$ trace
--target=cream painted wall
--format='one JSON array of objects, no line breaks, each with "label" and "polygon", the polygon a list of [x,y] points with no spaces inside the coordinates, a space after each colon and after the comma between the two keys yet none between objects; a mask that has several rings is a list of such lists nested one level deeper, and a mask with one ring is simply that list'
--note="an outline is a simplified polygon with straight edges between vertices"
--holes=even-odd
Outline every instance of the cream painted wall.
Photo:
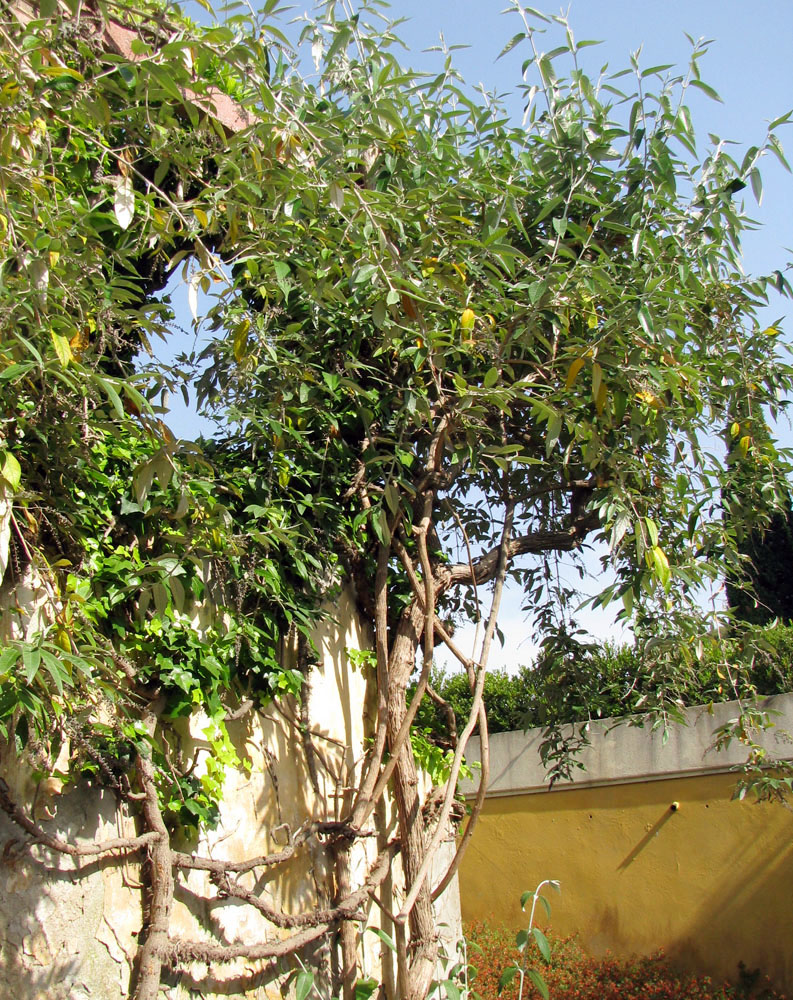
[{"label": "cream painted wall", "polygon": [[[297,705],[287,702],[229,725],[229,736],[244,766],[228,770],[219,825],[191,844],[177,845],[183,850],[219,860],[241,860],[281,849],[305,821],[339,818],[345,790],[356,785],[371,728],[372,674],[352,666],[346,650],[372,647],[357,615],[353,594],[347,589],[314,636],[321,660],[309,675],[309,723],[319,759],[315,792],[295,720]],[[39,847],[24,850],[25,836],[0,812],[0,996],[22,1000],[125,1000],[142,920],[139,861],[107,858],[83,863],[79,873],[71,859]],[[0,747],[0,776],[7,782],[16,801],[33,813],[49,832],[81,844],[136,834],[135,823],[111,793],[84,785],[69,791],[55,778],[36,784],[29,766],[7,747]],[[227,943],[264,941],[284,935],[252,909],[229,902],[205,903],[215,894],[205,873],[193,871],[178,880],[171,926],[173,933],[189,939],[215,939]],[[252,872],[246,886],[286,913],[299,913],[333,902],[333,860],[319,844],[312,852],[302,851],[293,862],[263,874],[258,884]],[[264,964],[241,960],[212,975],[199,963],[168,983],[167,1000],[186,1000],[198,989],[203,997],[281,998],[280,977]],[[357,934],[364,973],[394,986],[393,954],[367,927],[393,929],[373,902]],[[378,851],[395,832],[389,802],[384,803],[375,820],[375,835],[356,845],[351,862],[353,887],[361,884]],[[15,607],[19,591],[5,595],[6,618],[0,621],[12,635],[26,631],[47,606],[46,588],[38,590],[18,614]],[[210,746],[204,731],[210,721],[196,713],[180,732],[180,752],[202,769]],[[451,952],[460,936],[459,896],[456,881],[438,902],[436,913]],[[399,910],[405,892],[398,858],[380,893],[393,913]],[[335,937],[329,935],[304,956],[325,983]],[[455,844],[450,835],[438,872],[446,870]],[[262,974],[251,991],[242,988],[261,970]],[[0,557],[3,538],[0,518]]]}]

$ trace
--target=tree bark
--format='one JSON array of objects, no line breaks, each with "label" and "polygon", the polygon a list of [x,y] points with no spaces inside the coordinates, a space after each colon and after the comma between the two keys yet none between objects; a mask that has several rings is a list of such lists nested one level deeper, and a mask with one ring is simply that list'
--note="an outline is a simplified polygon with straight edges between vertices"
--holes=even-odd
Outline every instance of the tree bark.
[{"label": "tree bark", "polygon": [[143,807],[144,817],[147,827],[158,835],[149,848],[149,889],[148,912],[145,924],[146,936],[139,955],[138,974],[134,1000],[156,1000],[160,986],[163,960],[169,946],[169,925],[174,893],[173,858],[170,846],[170,838],[159,807],[154,779],[154,769],[151,759],[140,755],[137,764],[138,773],[145,796]]},{"label": "tree bark", "polygon": [[[351,921],[342,919],[339,929],[339,937],[341,960],[340,978],[343,1000],[355,1000],[355,984],[357,972],[357,944],[355,927]],[[345,840],[336,850],[336,860],[337,904],[351,894],[351,843]]]},{"label": "tree bark", "polygon": [[[399,822],[402,861],[406,887],[408,891],[419,871],[426,851],[426,838],[422,820],[417,771],[409,739],[402,747],[392,777]],[[406,690],[413,668],[425,621],[424,610],[415,602],[401,622],[396,634],[389,659],[388,732],[389,745],[396,740],[407,711]],[[429,880],[425,880],[408,917],[410,930],[409,967],[406,1000],[424,1000],[434,975],[437,952],[437,943]]]}]

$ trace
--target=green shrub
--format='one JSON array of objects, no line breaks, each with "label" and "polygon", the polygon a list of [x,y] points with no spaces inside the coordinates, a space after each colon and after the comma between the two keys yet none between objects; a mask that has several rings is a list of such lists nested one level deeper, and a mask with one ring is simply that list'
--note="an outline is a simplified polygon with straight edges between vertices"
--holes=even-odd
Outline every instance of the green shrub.
[{"label": "green shrub", "polygon": [[[659,710],[673,715],[684,706],[726,701],[756,693],[765,696],[793,690],[793,626],[777,625],[773,627],[749,627],[739,636],[722,643],[706,642],[699,657],[692,653],[686,660],[682,654],[664,649],[642,653],[635,647],[611,644],[575,646],[549,651],[534,667],[523,666],[511,677],[503,670],[492,670],[485,680],[484,695],[490,733],[495,733],[602,718],[621,717]],[[434,689],[452,707],[459,731],[465,724],[473,701],[467,677],[463,673],[446,674],[436,669],[430,681]],[[416,725],[442,746],[448,742],[448,717],[435,702],[425,697],[417,715]]]}]

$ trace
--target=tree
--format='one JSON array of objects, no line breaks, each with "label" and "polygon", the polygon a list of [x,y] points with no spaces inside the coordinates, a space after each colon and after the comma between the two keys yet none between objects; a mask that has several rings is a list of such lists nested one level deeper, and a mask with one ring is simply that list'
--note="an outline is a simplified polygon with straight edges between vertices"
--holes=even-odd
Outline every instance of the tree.
[{"label": "tree", "polygon": [[[617,580],[599,600],[618,599],[673,680],[719,637],[698,607],[698,588],[735,564],[735,528],[720,519],[719,493],[729,472],[712,441],[713,427],[740,405],[777,413],[792,376],[754,316],[769,282],[742,276],[738,254],[744,214],[733,198],[748,182],[759,191],[758,160],[767,152],[785,160],[774,129],[738,163],[717,143],[699,160],[685,95],[691,86],[711,93],[699,77],[697,46],[686,77],[634,65],[635,91],[619,75],[592,81],[579,66],[580,46],[564,22],[566,44],[546,55],[538,49],[548,18],[514,7],[524,26],[506,48],[526,47],[526,127],[510,125],[496,101],[475,102],[460,84],[449,61],[435,79],[406,73],[393,54],[395,31],[365,4],[355,15],[331,2],[302,28],[317,71],[312,77],[271,22],[274,2],[258,16],[235,14],[222,27],[200,28],[154,5],[113,5],[68,27],[47,4],[38,20],[10,18],[4,26],[4,186],[4,370],[7,439],[2,474],[13,496],[14,551],[59,586],[53,622],[4,652],[2,720],[22,743],[45,745],[55,718],[80,726],[84,767],[108,770],[106,744],[113,743],[118,791],[140,810],[154,875],[136,998],[154,997],[164,962],[190,956],[168,940],[168,903],[180,863],[167,821],[174,785],[204,823],[219,806],[217,787],[194,792],[165,766],[167,717],[206,708],[221,752],[228,713],[285,689],[299,696],[301,676],[278,659],[278,635],[292,624],[305,636],[339,578],[354,582],[361,616],[373,627],[377,711],[372,741],[342,826],[334,829],[341,901],[319,930],[339,927],[340,987],[351,998],[357,974],[353,923],[358,896],[349,884],[349,851],[390,787],[396,801],[405,893],[396,922],[401,996],[421,1000],[431,987],[437,954],[432,902],[448,886],[470,839],[487,787],[487,727],[481,697],[504,585],[515,579],[540,627],[569,651],[570,636],[556,609],[555,565],[561,553],[579,554],[588,538],[606,539]],[[180,374],[152,364],[136,372],[131,357],[148,336],[167,335],[167,307],[152,296],[182,266],[195,305],[199,289],[217,298],[201,323],[215,335],[197,384],[204,407],[223,416],[228,433],[202,455],[174,442],[154,401]],[[421,804],[411,724],[425,692],[438,642],[450,649],[467,671],[473,704],[427,811]],[[449,870],[433,888],[428,873],[454,799],[467,738],[478,721],[483,751],[481,786]],[[216,606],[210,658],[179,615],[200,600]],[[454,643],[453,620],[462,614],[481,622],[481,646],[470,655]],[[781,465],[755,484],[769,511],[786,495]],[[109,53],[101,32],[130,31],[128,51]],[[94,711],[97,687],[113,707],[113,725],[101,727]],[[41,833],[5,794],[0,805],[29,832]],[[231,98],[240,118],[229,128],[217,109]],[[214,566],[220,587],[201,574],[205,559]]]},{"label": "tree", "polygon": [[[793,616],[793,595],[787,570],[793,550],[791,527],[793,520],[789,496],[785,499],[781,510],[767,511],[761,502],[759,512],[751,519],[746,516],[757,496],[755,482],[765,480],[759,467],[776,462],[776,453],[763,414],[737,413],[728,430],[728,462],[735,462],[735,467],[725,487],[723,501],[727,520],[734,518],[736,525],[737,554],[744,561],[743,572],[727,578],[727,595],[730,608],[740,621],[756,625],[767,625],[777,619],[788,624]],[[751,458],[744,449],[747,436],[756,443]]]}]

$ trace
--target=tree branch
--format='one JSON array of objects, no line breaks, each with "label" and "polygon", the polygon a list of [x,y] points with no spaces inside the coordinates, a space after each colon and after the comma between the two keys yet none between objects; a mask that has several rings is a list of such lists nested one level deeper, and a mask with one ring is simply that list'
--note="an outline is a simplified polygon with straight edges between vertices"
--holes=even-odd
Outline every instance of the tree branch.
[{"label": "tree branch", "polygon": [[520,555],[550,551],[569,551],[579,547],[586,535],[601,526],[598,511],[590,511],[578,519],[568,528],[555,531],[536,531],[512,539],[507,543],[499,543],[474,562],[473,567],[466,563],[459,563],[450,567],[451,585],[474,584],[481,585],[495,578],[499,563],[499,555],[503,544],[506,544],[507,559],[511,560]]},{"label": "tree branch", "polygon": [[158,833],[148,832],[138,837],[128,838],[118,838],[90,845],[76,845],[68,843],[47,833],[27,816],[11,799],[9,787],[4,780],[0,777],[0,807],[14,823],[32,837],[35,843],[40,843],[54,851],[77,858],[92,857],[115,851],[130,853],[147,847],[157,839]]},{"label": "tree branch", "polygon": [[182,869],[207,871],[219,875],[230,873],[242,874],[260,867],[273,867],[292,859],[300,846],[314,836],[326,834],[359,838],[373,835],[348,824],[334,821],[313,822],[297,832],[289,845],[279,852],[236,862],[197,857],[176,851],[172,852],[173,863],[176,868]]},{"label": "tree branch", "polygon": [[235,881],[230,880],[225,874],[212,877],[221,892],[228,897],[241,900],[256,909],[270,922],[281,928],[312,927],[321,924],[330,924],[349,917],[356,912],[370,894],[380,885],[387,875],[391,862],[399,848],[398,842],[393,841],[379,854],[365,883],[357,890],[347,895],[331,908],[296,914],[286,914],[271,906],[254,893],[246,889]]},{"label": "tree branch", "polygon": [[253,960],[290,955],[328,932],[334,922],[355,916],[359,908],[382,882],[389,872],[392,859],[400,845],[393,841],[379,856],[366,882],[339,905],[325,912],[329,919],[301,931],[287,939],[252,945],[220,945],[197,941],[169,941],[164,950],[164,957],[171,961],[229,962],[241,958]]},{"label": "tree branch", "polygon": [[[160,988],[164,948],[168,942],[174,891],[173,857],[170,845],[170,836],[161,813],[155,779],[155,770],[151,757],[138,753],[137,772],[145,797],[143,801],[143,816],[147,827],[156,835],[149,848],[148,868],[149,884],[148,910],[144,924],[145,936],[138,955],[138,975],[134,996],[135,1000],[156,1000]],[[149,709],[143,717],[149,732],[153,732],[158,717],[153,709]]]}]

